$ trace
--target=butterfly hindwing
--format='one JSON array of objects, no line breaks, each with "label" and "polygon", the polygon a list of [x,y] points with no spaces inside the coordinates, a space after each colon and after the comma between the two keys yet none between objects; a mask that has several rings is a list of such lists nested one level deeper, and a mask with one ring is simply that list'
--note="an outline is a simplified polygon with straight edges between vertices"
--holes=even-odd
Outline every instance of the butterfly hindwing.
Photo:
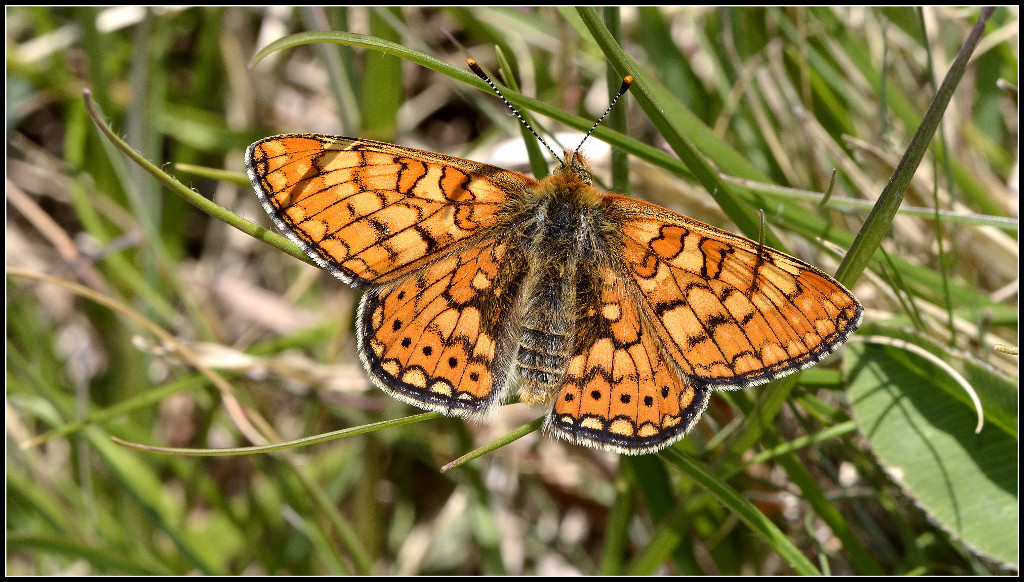
[{"label": "butterfly hindwing", "polygon": [[554,397],[546,426],[549,431],[570,441],[631,454],[655,451],[683,437],[697,421],[707,405],[709,392],[704,386],[687,382],[668,360],[656,334],[637,302],[635,285],[611,268],[605,268],[597,279],[584,286],[593,288],[592,297],[580,297],[591,308],[582,312],[572,355],[569,361],[564,384]]},{"label": "butterfly hindwing", "polygon": [[382,389],[398,399],[424,408],[462,416],[486,412],[500,402],[509,382],[516,340],[515,313],[524,266],[523,258],[506,246],[492,240],[478,242],[459,253],[447,256],[392,284],[372,287],[364,295],[360,304],[357,326],[360,356],[373,381]]}]

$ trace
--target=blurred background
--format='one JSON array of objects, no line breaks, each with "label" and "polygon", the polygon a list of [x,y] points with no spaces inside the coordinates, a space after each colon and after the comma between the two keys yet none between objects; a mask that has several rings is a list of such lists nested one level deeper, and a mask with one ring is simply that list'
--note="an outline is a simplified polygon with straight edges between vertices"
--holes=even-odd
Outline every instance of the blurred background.
[{"label": "blurred background", "polygon": [[[767,229],[792,253],[833,273],[902,155],[979,13],[976,8],[629,8],[592,11],[552,8],[6,8],[7,574],[760,574],[989,574],[1017,572],[1017,358],[1018,300],[1018,8],[996,9],[882,247],[852,289],[867,308],[864,327],[841,355],[788,381],[715,396],[693,433],[663,454],[629,458],[555,441],[537,432],[446,472],[440,467],[538,418],[542,409],[509,403],[487,425],[439,417],[273,454],[191,457],[133,450],[110,438],[168,447],[221,448],[282,441],[419,414],[371,386],[355,353],[353,322],[359,292],[225,222],[239,218],[272,229],[245,176],[242,152],[255,139],[283,132],[319,132],[383,140],[531,172],[528,150],[537,146],[495,96],[460,77],[472,55],[529,115],[554,147],[574,147],[629,72],[656,88],[673,127],[649,117],[629,94],[586,148],[600,186],[650,200],[719,227],[736,230],[738,207],[700,182],[669,146],[665,135],[680,131],[737,195],[739,212],[764,213]],[[140,155],[223,210],[199,210],[113,147],[86,112],[82,91],[88,89],[105,122]],[[610,70],[615,55],[593,34],[595,14],[611,31],[636,70]],[[983,405],[984,429],[976,435],[972,390]]]}]

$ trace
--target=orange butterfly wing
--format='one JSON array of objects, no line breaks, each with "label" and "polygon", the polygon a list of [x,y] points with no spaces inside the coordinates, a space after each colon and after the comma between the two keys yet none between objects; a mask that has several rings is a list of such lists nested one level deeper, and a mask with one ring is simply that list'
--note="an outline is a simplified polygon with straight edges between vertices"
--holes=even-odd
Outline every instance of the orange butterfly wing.
[{"label": "orange butterfly wing", "polygon": [[852,294],[830,276],[798,259],[744,238],[645,202],[618,196],[609,196],[610,210],[622,226],[624,259],[642,295],[643,308],[655,328],[668,356],[690,380],[717,388],[732,389],[761,384],[815,364],[838,347],[860,324],[863,308]]},{"label": "orange butterfly wing", "polygon": [[581,302],[597,306],[580,319],[577,339],[564,381],[545,425],[550,432],[569,441],[630,454],[654,452],[683,437],[697,421],[707,405],[710,390],[758,385],[814,364],[838,347],[860,325],[862,306],[842,285],[816,268],[773,249],[643,201],[616,195],[604,195],[604,204],[621,237],[621,262],[605,271],[603,280],[582,285],[595,295]]},{"label": "orange butterfly wing", "polygon": [[666,358],[654,329],[647,321],[636,296],[636,285],[608,268],[600,281],[590,282],[594,294],[593,309],[582,316],[564,384],[555,397],[545,425],[548,431],[569,441],[628,454],[638,454],[656,451],[683,437],[699,419],[708,404],[709,389],[701,385],[687,382]]},{"label": "orange butterfly wing", "polygon": [[449,414],[462,416],[489,411],[502,400],[510,380],[518,338],[516,309],[526,261],[505,245],[486,241],[437,261],[402,280],[367,290],[360,303],[357,327],[360,356],[373,381],[385,392],[404,402]]},{"label": "orange butterfly wing", "polygon": [[245,155],[250,178],[264,207],[278,227],[322,267],[345,282],[367,290],[360,301],[357,330],[360,356],[374,383],[397,400],[459,416],[488,410],[505,392],[514,358],[513,310],[524,271],[524,258],[485,236],[503,202],[538,184],[525,175],[464,159],[378,142],[315,134],[294,134],[270,137],[252,144]]},{"label": "orange butterfly wing", "polygon": [[522,174],[455,157],[373,141],[314,134],[291,134],[270,137],[251,144],[246,153],[246,167],[262,204],[277,226],[324,269],[357,288],[393,281],[435,259],[458,250],[464,242],[493,220],[495,211],[508,196],[534,186],[536,181]]}]

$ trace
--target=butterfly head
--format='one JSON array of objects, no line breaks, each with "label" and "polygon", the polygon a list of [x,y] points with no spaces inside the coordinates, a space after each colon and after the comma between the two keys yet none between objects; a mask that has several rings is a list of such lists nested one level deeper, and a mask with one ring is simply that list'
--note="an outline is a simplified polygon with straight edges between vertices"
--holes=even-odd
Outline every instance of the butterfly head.
[{"label": "butterfly head", "polygon": [[579,179],[588,185],[592,185],[592,179],[589,164],[583,155],[579,150],[570,150],[566,149],[564,156],[564,160],[558,173],[563,174],[570,174]]}]

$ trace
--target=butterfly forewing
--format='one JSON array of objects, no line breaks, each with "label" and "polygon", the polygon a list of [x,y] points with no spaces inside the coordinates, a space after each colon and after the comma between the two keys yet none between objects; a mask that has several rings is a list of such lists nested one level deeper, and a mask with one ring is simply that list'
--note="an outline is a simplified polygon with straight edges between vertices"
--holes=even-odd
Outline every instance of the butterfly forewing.
[{"label": "butterfly forewing", "polygon": [[846,340],[860,322],[862,308],[850,292],[826,274],[804,262],[741,237],[641,201],[615,196],[610,205],[622,229],[623,257],[641,292],[639,300],[651,318],[669,356],[689,378],[720,388],[735,388],[761,384],[818,362]]},{"label": "butterfly forewing", "polygon": [[466,160],[379,142],[313,134],[296,134],[270,137],[250,145],[245,157],[250,177],[266,211],[283,231],[325,269],[346,282],[359,286],[394,280],[436,258],[458,250],[460,244],[493,221],[494,212],[510,193],[517,193],[537,183],[525,175]]}]

